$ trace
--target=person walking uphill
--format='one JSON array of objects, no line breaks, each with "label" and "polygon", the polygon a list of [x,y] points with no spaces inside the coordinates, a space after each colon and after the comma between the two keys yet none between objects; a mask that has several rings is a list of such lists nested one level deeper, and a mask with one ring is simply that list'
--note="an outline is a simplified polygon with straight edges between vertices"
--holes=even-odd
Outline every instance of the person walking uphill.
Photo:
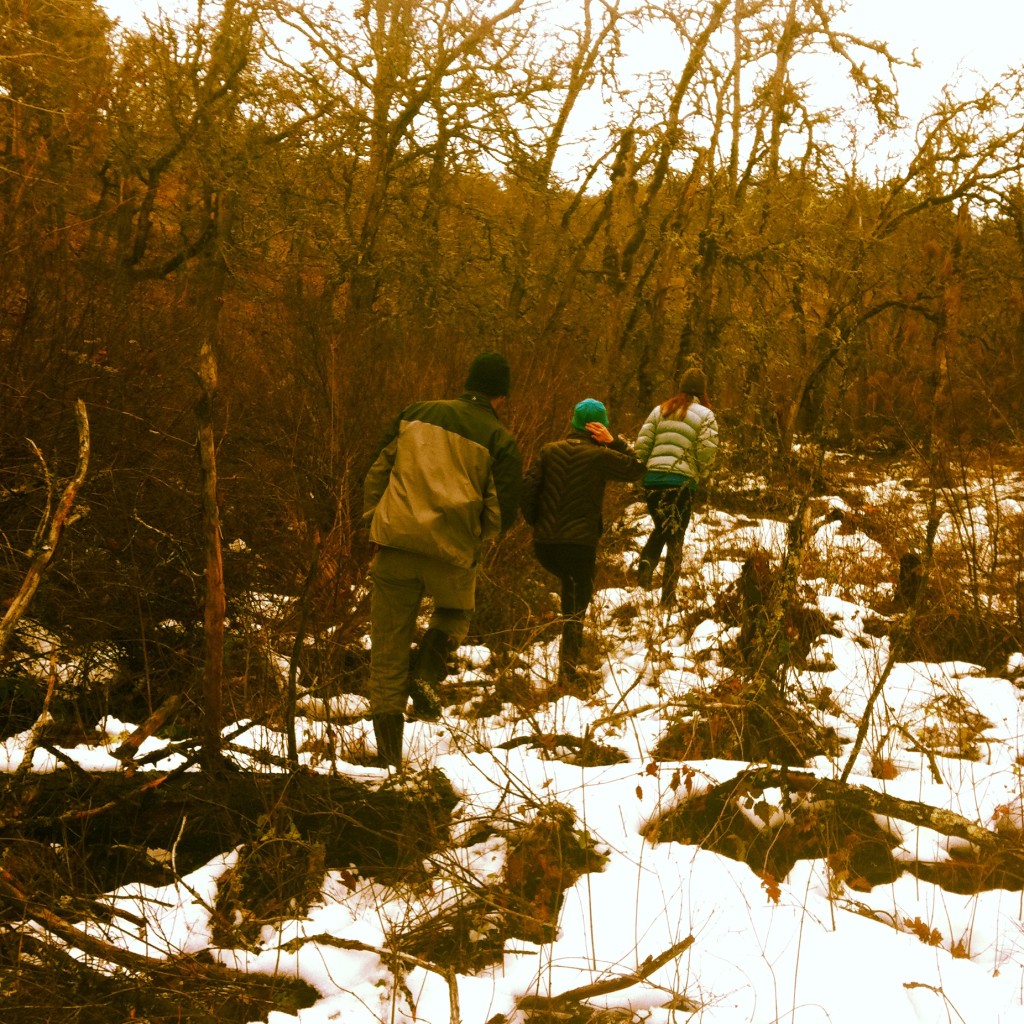
[{"label": "person walking uphill", "polygon": [[653,573],[665,551],[665,567],[662,579],[661,605],[671,605],[679,575],[683,540],[690,520],[694,495],[699,485],[706,481],[716,456],[718,444],[718,424],[706,398],[706,374],[693,367],[683,374],[677,394],[652,410],[641,428],[634,449],[647,468],[642,481],[648,510],[653,522],[651,535],[641,552],[638,564],[638,584],[649,590],[653,585]]},{"label": "person walking uphill", "polygon": [[[517,444],[498,416],[510,388],[510,368],[503,355],[485,351],[472,362],[461,398],[418,402],[405,409],[393,423],[364,482],[364,517],[377,550],[372,562],[371,635],[369,697],[378,754],[384,763],[401,768],[405,708],[411,692],[434,718],[441,708],[432,689],[447,673],[448,656],[466,637],[475,603],[477,569],[483,543],[509,529],[518,514],[522,463]],[[434,604],[427,631],[409,661],[421,601],[427,595]]]},{"label": "person walking uphill", "polygon": [[602,508],[606,481],[636,481],[644,470],[623,439],[612,437],[604,404],[588,398],[575,406],[569,436],[545,445],[525,475],[522,500],[523,517],[534,529],[534,551],[541,565],[560,580],[563,623],[560,648],[559,688],[577,690],[581,682],[578,666],[581,651],[585,613],[593,596],[597,546],[603,529]]}]

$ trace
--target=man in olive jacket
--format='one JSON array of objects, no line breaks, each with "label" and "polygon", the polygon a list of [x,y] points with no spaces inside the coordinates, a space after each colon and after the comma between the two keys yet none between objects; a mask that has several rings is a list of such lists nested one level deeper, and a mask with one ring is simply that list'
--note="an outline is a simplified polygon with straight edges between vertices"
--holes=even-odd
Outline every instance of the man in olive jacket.
[{"label": "man in olive jacket", "polygon": [[[508,529],[517,516],[522,466],[518,445],[498,417],[511,385],[508,362],[497,352],[479,354],[470,367],[463,394],[457,399],[418,402],[408,407],[394,421],[365,480],[363,516],[377,550],[372,563],[370,702],[379,757],[387,764],[401,767],[404,712],[411,688],[434,717],[440,709],[432,687],[445,677],[448,656],[466,637],[475,603],[476,574],[483,544]],[[428,628],[413,657],[410,676],[410,651],[423,596],[432,597],[434,605]]]}]

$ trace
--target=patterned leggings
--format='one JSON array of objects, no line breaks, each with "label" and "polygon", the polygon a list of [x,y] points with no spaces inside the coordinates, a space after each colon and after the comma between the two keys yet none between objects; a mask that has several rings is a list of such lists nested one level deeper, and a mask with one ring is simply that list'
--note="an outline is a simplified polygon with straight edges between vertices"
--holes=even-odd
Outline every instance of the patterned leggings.
[{"label": "patterned leggings", "polygon": [[641,552],[638,569],[642,581],[649,583],[650,577],[660,561],[662,552],[666,552],[665,570],[663,574],[661,600],[664,605],[670,602],[680,573],[682,544],[690,520],[694,493],[690,486],[674,487],[648,488],[646,492],[647,507],[653,522],[653,531]]}]

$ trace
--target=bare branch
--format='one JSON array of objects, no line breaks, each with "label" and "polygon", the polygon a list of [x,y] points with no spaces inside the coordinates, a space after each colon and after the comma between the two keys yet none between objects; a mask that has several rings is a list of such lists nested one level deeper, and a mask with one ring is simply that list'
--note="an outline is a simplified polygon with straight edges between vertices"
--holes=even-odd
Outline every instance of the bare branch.
[{"label": "bare branch", "polygon": [[17,624],[27,609],[55,552],[65,525],[72,521],[72,509],[79,490],[87,474],[90,451],[90,436],[88,419],[84,402],[79,399],[75,404],[79,438],[77,466],[74,475],[68,483],[44,531],[45,536],[42,543],[35,552],[35,556],[18,591],[0,622],[0,654],[4,651]]}]

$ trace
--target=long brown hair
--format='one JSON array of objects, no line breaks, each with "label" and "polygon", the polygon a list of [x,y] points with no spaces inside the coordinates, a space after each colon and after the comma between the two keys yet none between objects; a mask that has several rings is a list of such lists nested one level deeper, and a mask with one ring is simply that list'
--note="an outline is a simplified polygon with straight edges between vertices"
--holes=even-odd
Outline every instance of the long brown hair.
[{"label": "long brown hair", "polygon": [[710,407],[706,395],[699,395],[684,391],[674,395],[661,404],[660,408],[663,416],[674,419],[681,419],[684,415],[693,401],[697,401],[706,406]]}]

